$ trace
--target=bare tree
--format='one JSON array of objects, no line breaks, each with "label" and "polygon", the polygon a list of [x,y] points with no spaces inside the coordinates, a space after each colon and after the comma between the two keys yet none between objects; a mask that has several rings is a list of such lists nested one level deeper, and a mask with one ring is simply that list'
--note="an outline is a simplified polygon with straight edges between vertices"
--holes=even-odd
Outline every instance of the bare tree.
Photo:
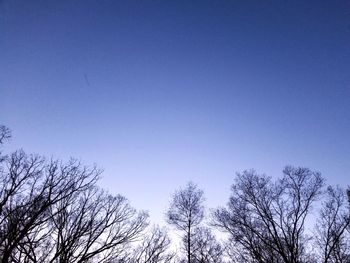
[{"label": "bare tree", "polygon": [[[346,190],[348,204],[347,207],[348,207],[347,211],[348,209],[349,221],[350,219],[350,187],[348,187],[347,192]],[[347,230],[350,235],[350,225],[348,225]]]},{"label": "bare tree", "polygon": [[[34,250],[37,260],[31,260],[30,262],[95,262],[110,262],[124,257],[127,246],[132,242],[136,240],[147,225],[147,215],[144,213],[137,213],[135,209],[131,208],[126,199],[120,195],[114,196],[107,194],[102,190],[96,187],[92,187],[78,195],[62,200],[57,206],[53,206],[50,210],[51,219],[47,227],[50,231],[42,241],[42,246],[27,248],[26,251]],[[33,244],[27,242],[26,246]],[[41,249],[45,246],[45,250]],[[41,258],[37,257],[41,254]]]},{"label": "bare tree", "polygon": [[232,187],[232,193],[227,208],[217,209],[214,213],[214,218],[216,226],[230,234],[231,242],[241,250],[240,256],[244,258],[246,262],[274,262],[297,263],[302,262],[306,255],[305,246],[307,238],[304,233],[305,221],[310,212],[313,203],[320,197],[323,184],[323,180],[321,176],[318,172],[314,172],[306,168],[300,168],[286,167],[283,172],[284,175],[282,179],[274,181],[269,177],[257,174],[255,171],[247,171],[237,175],[236,183]]},{"label": "bare tree", "polygon": [[0,145],[4,143],[3,142],[11,137],[11,131],[6,126],[2,125],[0,125]]},{"label": "bare tree", "polygon": [[316,229],[316,243],[320,250],[319,258],[325,263],[335,263],[350,262],[350,241],[349,234],[346,230],[350,224],[350,213],[346,206],[347,202],[345,193],[340,187],[328,187],[326,199],[323,203],[322,206]]},{"label": "bare tree", "polygon": [[204,209],[203,205],[204,199],[202,190],[198,189],[196,185],[190,182],[185,188],[178,191],[174,194],[170,207],[167,213],[167,219],[168,223],[175,226],[180,231],[184,232],[183,241],[184,239],[184,248],[186,252],[187,262],[190,263],[191,261],[192,250],[193,242],[193,237],[195,233],[196,228],[201,222],[204,216]]},{"label": "bare tree", "polygon": [[162,229],[157,226],[155,226],[150,229],[149,233],[146,234],[143,239],[140,243],[133,251],[127,262],[134,263],[168,263],[173,262],[175,255],[173,252],[169,252],[171,241],[165,229]]},{"label": "bare tree", "polygon": [[[0,163],[4,161],[6,157],[2,155],[2,151],[1,148],[3,144],[5,141],[10,139],[11,137],[11,132],[6,126],[2,125],[0,125]],[[1,170],[0,169],[0,174],[1,174]],[[0,168],[1,169],[2,169],[1,167]]]},{"label": "bare tree", "polygon": [[224,249],[216,239],[214,235],[208,227],[198,227],[195,232],[193,243],[193,252],[191,258],[191,262],[198,263],[219,263],[223,262]]},{"label": "bare tree", "polygon": [[[2,159],[0,165],[0,263],[15,262],[30,262],[34,263],[41,262],[63,263],[84,262],[110,262],[121,256],[125,251],[126,246],[137,239],[147,224],[147,214],[138,212],[132,208],[124,197],[107,194],[96,186],[101,171],[95,167],[89,168],[74,160],[64,163],[60,161],[50,160],[34,155],[27,155],[22,151],[18,151]],[[7,136],[1,135],[2,140]]]},{"label": "bare tree", "polygon": [[90,169],[82,166],[79,162],[73,160],[64,165],[58,161],[50,161],[47,163],[45,159],[39,156],[27,155],[21,150],[12,154],[5,162],[5,166],[2,170],[2,176],[0,184],[0,249],[2,256],[2,262],[16,261],[13,256],[28,235],[44,225],[51,219],[49,212],[49,208],[72,195],[78,192],[85,191],[95,183],[100,173],[100,171],[95,168]]}]

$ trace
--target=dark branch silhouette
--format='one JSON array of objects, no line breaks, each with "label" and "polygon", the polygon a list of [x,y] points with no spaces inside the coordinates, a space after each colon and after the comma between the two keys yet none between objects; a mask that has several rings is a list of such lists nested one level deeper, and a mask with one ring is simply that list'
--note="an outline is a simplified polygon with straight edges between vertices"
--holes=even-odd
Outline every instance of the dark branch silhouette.
[{"label": "dark branch silhouette", "polygon": [[[107,194],[95,185],[101,172],[95,167],[89,168],[74,159],[66,163],[53,160],[47,161],[44,157],[26,154],[22,151],[18,151],[1,160],[0,203],[0,262],[89,262],[93,261],[108,262],[124,253],[124,247],[137,239],[147,224],[147,213],[137,213],[121,195],[114,196]],[[1,138],[6,138],[2,133]]]},{"label": "dark branch silhouette", "polygon": [[223,248],[216,239],[210,228],[206,227],[200,227],[196,229],[194,236],[191,257],[191,262],[196,263],[219,263],[223,262],[223,258],[224,250]]},{"label": "dark branch silhouette", "polygon": [[316,231],[316,244],[318,245],[320,252],[318,256],[325,263],[333,263],[350,262],[349,234],[346,230],[350,224],[350,214],[348,209],[346,206],[347,202],[345,193],[340,187],[327,187],[327,195],[325,201],[323,202],[318,221]]},{"label": "dark branch silhouette", "polygon": [[204,216],[204,212],[203,201],[204,203],[203,191],[198,189],[193,183],[188,183],[185,189],[181,189],[175,193],[169,209],[167,213],[167,217],[168,223],[175,226],[180,231],[184,232],[183,240],[187,258],[187,262],[190,263],[191,259],[193,242],[193,237],[195,233],[196,228],[201,222]]},{"label": "dark branch silhouette", "polygon": [[[120,195],[111,195],[96,185],[102,171],[94,167],[88,167],[73,159],[67,162],[27,154],[22,150],[9,154],[3,154],[2,149],[3,144],[12,137],[9,129],[0,125],[0,263],[88,263],[92,262],[107,263],[222,263],[226,262],[271,263],[350,263],[350,187],[346,190],[339,187],[328,187],[324,192],[324,181],[320,174],[305,168],[285,167],[281,179],[274,179],[251,170],[237,175],[227,207],[218,209],[213,212],[211,227],[224,231],[229,237],[224,247],[217,240],[211,228],[204,226],[203,191],[190,182],[186,187],[175,192],[167,213],[167,221],[181,232],[183,249],[186,257],[175,255],[167,230],[157,227],[148,228],[148,215],[144,212],[139,212],[132,208],[126,198]],[[310,221],[317,221],[315,232],[305,230],[311,226]],[[313,207],[319,207],[319,213],[312,213]]]},{"label": "dark branch silhouette", "polygon": [[301,168],[285,167],[283,178],[274,182],[267,176],[258,174],[254,171],[246,171],[242,174],[238,174],[236,182],[232,187],[232,195],[229,202],[228,207],[216,210],[214,214],[215,222],[216,226],[229,233],[231,238],[231,244],[239,248],[240,252],[240,258],[250,262],[259,262],[263,263],[274,262],[296,263],[303,262],[305,254],[305,244],[306,236],[304,235],[305,221],[310,212],[313,203],[320,197],[323,184],[323,180],[320,174],[305,168]]},{"label": "dark branch silhouette", "polygon": [[165,230],[158,227],[153,227],[149,232],[149,233],[144,236],[140,244],[133,250],[132,254],[127,261],[129,263],[169,263],[174,261],[175,254],[168,251],[171,245],[171,241],[167,234]]}]

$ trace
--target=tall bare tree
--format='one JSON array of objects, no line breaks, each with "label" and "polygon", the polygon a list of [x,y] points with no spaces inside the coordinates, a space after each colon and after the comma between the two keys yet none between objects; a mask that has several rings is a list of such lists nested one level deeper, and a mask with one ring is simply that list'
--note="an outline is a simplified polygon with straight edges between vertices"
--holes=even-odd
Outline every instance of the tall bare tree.
[{"label": "tall bare tree", "polygon": [[196,229],[201,222],[204,216],[204,209],[203,204],[204,200],[203,191],[198,189],[196,185],[190,182],[184,189],[181,189],[174,194],[170,207],[167,213],[167,219],[168,223],[175,226],[176,228],[184,233],[183,238],[184,244],[184,248],[186,252],[187,262],[190,263],[193,251],[193,239]]},{"label": "tall bare tree", "polygon": [[346,230],[350,224],[350,215],[347,203],[345,191],[339,187],[328,187],[325,200],[322,204],[322,206],[317,224],[316,233],[316,243],[320,249],[319,258],[325,263],[335,263],[350,262],[350,239],[349,234]]},{"label": "tall bare tree", "polygon": [[232,188],[232,193],[227,208],[223,208],[217,209],[214,213],[214,218],[216,226],[230,234],[232,244],[239,248],[240,252],[240,258],[248,262],[258,262],[263,263],[274,262],[297,263],[302,262],[305,255],[305,248],[306,236],[304,232],[306,218],[310,213],[313,203],[320,197],[322,188],[324,183],[320,173],[312,171],[306,168],[296,168],[288,166],[283,170],[283,178],[274,181],[269,177],[257,174],[255,171],[247,171],[237,175],[236,181]]},{"label": "tall bare tree", "polygon": [[[132,208],[124,197],[107,194],[96,186],[101,171],[95,167],[89,168],[74,160],[64,163],[60,161],[50,160],[34,155],[28,155],[21,150],[4,157],[0,163],[0,263],[17,262],[50,262],[54,263],[93,262],[109,262],[122,254],[124,247],[138,237],[147,224],[147,213],[138,213]],[[2,143],[5,137],[3,133],[4,129],[0,129],[0,138]]]},{"label": "tall bare tree", "polygon": [[[37,259],[29,262],[58,262],[62,263],[67,262],[110,262],[124,257],[127,247],[140,236],[147,224],[147,215],[144,213],[138,213],[130,206],[125,198],[119,195],[113,196],[96,187],[94,187],[83,192],[79,195],[71,196],[50,209],[51,219],[47,228],[50,232],[42,239],[41,246],[29,246],[33,243],[26,243],[26,251],[33,251]],[[45,246],[45,250],[41,249]]]},{"label": "tall bare tree", "polygon": [[23,151],[19,151],[12,154],[5,162],[5,168],[2,169],[2,179],[0,183],[0,224],[1,228],[0,247],[3,262],[13,261],[12,256],[24,239],[30,233],[50,220],[49,211],[50,207],[77,192],[86,190],[97,181],[99,171],[95,168],[89,169],[83,166],[79,163],[73,160],[66,164],[55,161],[46,162],[44,158],[36,156],[26,155]]}]

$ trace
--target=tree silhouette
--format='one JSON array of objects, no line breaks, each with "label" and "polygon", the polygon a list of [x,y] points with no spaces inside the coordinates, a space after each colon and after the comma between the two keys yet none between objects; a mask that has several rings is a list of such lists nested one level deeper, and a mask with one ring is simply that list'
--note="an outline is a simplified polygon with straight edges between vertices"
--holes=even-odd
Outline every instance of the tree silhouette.
[{"label": "tree silhouette", "polygon": [[183,240],[184,244],[184,248],[186,252],[187,258],[187,262],[190,263],[193,250],[193,240],[196,228],[201,222],[204,216],[204,209],[203,205],[204,199],[202,190],[198,189],[196,185],[190,182],[185,188],[178,191],[174,194],[170,207],[167,213],[167,219],[168,223],[175,226],[180,231],[184,232]]},{"label": "tree silhouette", "polygon": [[[8,154],[3,154],[3,144],[12,137],[10,130],[0,124],[0,263],[88,263],[92,262],[107,263],[170,263],[174,262],[201,263],[245,262],[252,263],[350,263],[350,186],[346,191],[339,186],[324,188],[324,181],[320,173],[304,168],[287,166],[283,171],[283,176],[278,179],[258,174],[253,170],[245,171],[237,175],[227,207],[217,208],[212,215],[212,226],[227,233],[230,238],[224,247],[216,240],[213,230],[203,225],[204,213],[204,199],[203,192],[192,182],[174,193],[167,214],[167,222],[181,232],[183,249],[187,257],[177,257],[171,250],[171,242],[166,230],[159,227],[148,227],[148,213],[135,211],[124,196],[109,194],[97,185],[101,172],[98,168],[85,166],[73,159],[65,162],[28,154],[21,150]],[[310,223],[306,223],[309,217],[317,222],[314,233],[306,230]],[[312,210],[316,203],[319,208],[319,213],[312,214]]]},{"label": "tree silhouette", "polygon": [[346,230],[350,224],[350,215],[349,210],[346,206],[347,202],[345,193],[340,187],[327,187],[327,195],[325,201],[323,202],[318,221],[316,231],[316,243],[320,250],[319,257],[325,263],[350,262],[349,234]]},{"label": "tree silhouette", "polygon": [[175,253],[168,252],[171,242],[166,231],[154,225],[149,231],[143,238],[141,242],[132,252],[132,254],[127,261],[129,263],[169,263],[174,261]]},{"label": "tree silhouette", "polygon": [[[47,160],[42,157],[34,155],[28,155],[22,151],[18,151],[8,156],[1,156],[0,179],[0,262],[91,262],[109,262],[124,252],[123,248],[135,240],[147,225],[147,213],[137,213],[121,195],[114,196],[107,194],[95,185],[101,172],[95,167],[89,168],[74,159],[66,163],[55,160]],[[6,138],[3,127],[0,131],[2,140]]]},{"label": "tree silhouette", "polygon": [[282,179],[274,181],[269,177],[257,174],[255,171],[246,171],[238,175],[235,183],[232,187],[232,193],[227,208],[223,208],[215,210],[214,217],[216,226],[230,234],[232,244],[241,251],[238,254],[240,259],[250,262],[274,262],[297,263],[302,262],[305,256],[305,243],[306,237],[304,233],[305,221],[310,212],[313,203],[320,197],[323,184],[323,180],[321,176],[318,172],[314,172],[306,168],[300,168],[286,167],[283,172],[284,175]]},{"label": "tree silhouette", "polygon": [[192,245],[193,251],[191,257],[191,262],[196,263],[219,263],[223,262],[223,258],[224,250],[222,246],[218,243],[214,235],[209,227],[198,227],[195,232],[193,240],[193,247]]}]

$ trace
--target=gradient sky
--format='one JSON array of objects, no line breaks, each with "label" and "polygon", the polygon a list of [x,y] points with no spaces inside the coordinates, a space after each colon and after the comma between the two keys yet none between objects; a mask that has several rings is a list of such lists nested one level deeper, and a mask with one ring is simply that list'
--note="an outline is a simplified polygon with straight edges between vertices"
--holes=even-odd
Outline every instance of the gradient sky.
[{"label": "gradient sky", "polygon": [[38,153],[67,160],[70,156],[77,157],[87,164],[95,163],[105,170],[101,184],[112,193],[120,193],[129,198],[135,207],[149,210],[152,221],[161,222],[172,192],[192,180],[205,191],[208,207],[224,205],[228,199],[235,172],[252,168],[273,176],[279,176],[285,165],[305,166],[323,173],[329,184],[349,185],[350,178],[350,1],[326,0],[302,1],[233,1],[139,1],[85,0],[55,1],[1,0],[0,6],[0,122],[13,130],[13,138],[7,150],[22,148],[31,153]]}]

